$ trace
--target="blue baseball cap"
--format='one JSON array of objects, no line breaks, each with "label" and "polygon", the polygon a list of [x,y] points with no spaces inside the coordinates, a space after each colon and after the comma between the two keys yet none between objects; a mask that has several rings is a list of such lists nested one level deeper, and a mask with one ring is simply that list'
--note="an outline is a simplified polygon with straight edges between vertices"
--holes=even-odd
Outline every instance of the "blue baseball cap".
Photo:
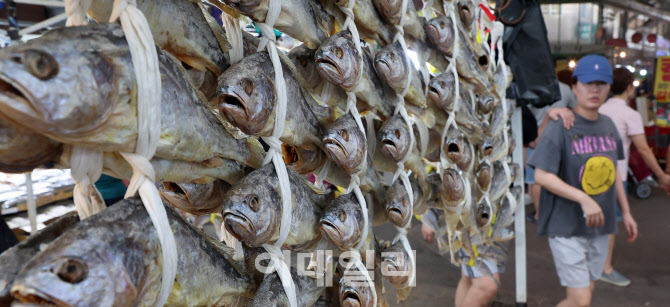
[{"label": "blue baseball cap", "polygon": [[601,81],[610,84],[612,84],[613,71],[610,63],[605,57],[598,55],[587,55],[578,61],[572,75],[576,77],[579,82],[584,83],[588,83],[596,81]]}]

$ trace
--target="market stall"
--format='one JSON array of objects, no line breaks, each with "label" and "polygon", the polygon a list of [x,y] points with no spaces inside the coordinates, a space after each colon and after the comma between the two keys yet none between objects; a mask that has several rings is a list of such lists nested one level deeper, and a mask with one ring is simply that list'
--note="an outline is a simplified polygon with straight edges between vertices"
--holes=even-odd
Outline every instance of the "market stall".
[{"label": "market stall", "polygon": [[[398,302],[408,298],[415,283],[416,259],[406,235],[413,218],[433,208],[443,213],[437,230],[445,235],[442,250],[454,265],[464,264],[486,271],[483,261],[504,262],[508,256],[501,245],[524,232],[522,150],[514,141],[521,139],[520,112],[506,92],[513,78],[503,53],[503,28],[485,1],[305,1],[65,0],[66,27],[58,27],[37,38],[0,49],[0,131],[7,142],[0,150],[0,172],[21,173],[41,169],[71,169],[72,193],[78,217],[66,215],[0,256],[0,300],[40,304],[98,305],[101,300],[110,306],[143,305],[198,306],[202,305],[301,306],[321,305],[382,306],[387,302],[384,283],[396,289]],[[107,208],[94,184],[104,174],[129,181],[125,199]],[[388,223],[395,226],[398,235],[389,239],[376,236],[372,227]],[[524,240],[516,240],[517,274],[525,277]],[[217,240],[197,229],[205,223],[215,224]],[[525,278],[517,278],[519,303],[525,302]],[[46,21],[29,29],[35,32],[51,24]]]}]

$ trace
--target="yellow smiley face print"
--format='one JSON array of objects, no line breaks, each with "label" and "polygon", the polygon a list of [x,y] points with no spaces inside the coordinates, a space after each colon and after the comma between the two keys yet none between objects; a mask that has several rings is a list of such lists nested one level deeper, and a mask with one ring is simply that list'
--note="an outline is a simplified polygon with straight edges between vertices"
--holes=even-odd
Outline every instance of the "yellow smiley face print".
[{"label": "yellow smiley face print", "polygon": [[593,156],[587,160],[582,171],[581,182],[582,188],[588,195],[597,195],[606,192],[615,183],[616,173],[615,165],[609,157],[605,156]]}]

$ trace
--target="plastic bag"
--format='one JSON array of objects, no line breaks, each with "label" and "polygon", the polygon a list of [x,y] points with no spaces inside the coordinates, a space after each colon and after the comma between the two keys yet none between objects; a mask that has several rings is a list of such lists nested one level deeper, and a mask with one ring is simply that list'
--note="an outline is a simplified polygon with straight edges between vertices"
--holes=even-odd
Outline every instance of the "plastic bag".
[{"label": "plastic bag", "polygon": [[498,18],[505,24],[505,28],[503,40],[503,45],[506,62],[510,67],[514,76],[515,85],[512,90],[508,90],[507,96],[516,100],[523,105],[530,104],[537,108],[549,105],[561,99],[560,91],[549,44],[547,37],[547,32],[539,3],[534,0],[497,0],[496,10]]}]

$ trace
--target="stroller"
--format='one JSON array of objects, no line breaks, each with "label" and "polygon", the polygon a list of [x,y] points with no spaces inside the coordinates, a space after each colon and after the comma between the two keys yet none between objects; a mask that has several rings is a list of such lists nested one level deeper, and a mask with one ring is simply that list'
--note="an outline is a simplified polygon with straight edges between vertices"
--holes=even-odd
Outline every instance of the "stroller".
[{"label": "stroller", "polygon": [[639,152],[633,146],[630,149],[628,175],[628,192],[635,195],[638,199],[644,199],[650,197],[652,191],[652,187],[658,187],[658,183],[652,178],[653,171],[647,166]]}]

